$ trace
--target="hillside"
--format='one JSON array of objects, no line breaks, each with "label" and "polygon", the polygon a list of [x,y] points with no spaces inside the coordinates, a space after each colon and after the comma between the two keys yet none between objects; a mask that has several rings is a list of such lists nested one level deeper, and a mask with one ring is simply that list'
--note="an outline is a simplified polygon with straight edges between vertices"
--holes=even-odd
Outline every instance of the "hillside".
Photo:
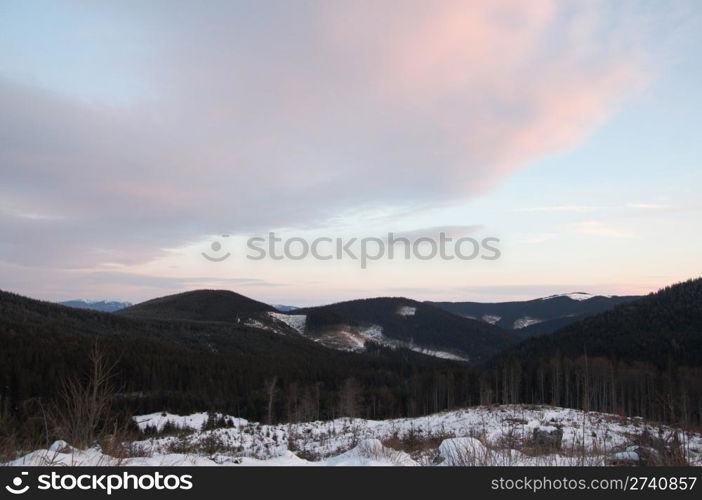
[{"label": "hillside", "polygon": [[702,279],[696,279],[665,288],[655,293],[567,326],[554,333],[525,341],[505,351],[483,365],[482,400],[558,405],[639,416],[649,419],[681,423],[700,422],[702,394]]},{"label": "hillside", "polygon": [[453,404],[467,404],[473,397],[476,378],[463,364],[429,357],[402,349],[389,349],[370,343],[363,352],[353,353],[331,350],[296,333],[287,334],[238,322],[213,322],[139,319],[120,314],[77,309],[31,299],[0,291],[0,410],[6,431],[14,430],[29,438],[43,433],[41,409],[54,405],[65,381],[76,377],[81,381],[89,371],[89,354],[95,345],[116,367],[112,383],[119,392],[115,407],[129,413],[167,410],[189,412],[210,409],[234,413],[245,418],[283,420],[330,418],[341,413],[376,418],[413,415],[442,410]]},{"label": "hillside", "polygon": [[368,339],[390,345],[400,345],[442,357],[479,362],[517,342],[514,336],[493,325],[455,315],[431,305],[404,298],[373,298],[338,303],[320,307],[297,309],[294,315],[307,315],[305,334],[329,345],[361,343]]},{"label": "hillside", "polygon": [[591,356],[603,356],[630,362],[639,361],[662,367],[672,360],[677,364],[702,367],[702,278],[674,285],[629,303],[623,304],[565,327],[550,335],[530,340],[515,347],[506,354],[523,359],[532,359],[536,357],[546,357],[557,351],[574,358],[585,353]]},{"label": "hillside", "polygon": [[505,330],[511,331],[521,339],[544,335],[555,331],[565,326],[597,313],[608,310],[618,305],[636,300],[639,296],[602,296],[592,295],[581,292],[575,292],[569,294],[546,297],[533,300],[491,303],[469,302],[440,302],[430,303],[445,310],[464,317],[480,320],[500,327]]}]

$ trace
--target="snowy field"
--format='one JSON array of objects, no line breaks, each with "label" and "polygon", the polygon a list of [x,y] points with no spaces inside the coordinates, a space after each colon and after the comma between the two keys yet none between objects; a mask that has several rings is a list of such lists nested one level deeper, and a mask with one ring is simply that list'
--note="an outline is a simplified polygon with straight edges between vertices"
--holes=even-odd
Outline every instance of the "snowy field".
[{"label": "snowy field", "polygon": [[453,465],[457,466],[490,465],[585,466],[687,463],[691,465],[702,465],[702,435],[650,424],[640,419],[544,406],[514,406],[478,407],[415,418],[378,421],[353,419],[274,425],[264,425],[225,415],[204,413],[182,416],[165,413],[138,416],[133,419],[144,434],[143,439],[121,444],[119,453],[108,454],[98,446],[80,451],[61,440],[46,449],[31,452],[5,465],[115,465],[136,466],[215,465],[236,466],[259,465],[284,466],[304,466]]}]

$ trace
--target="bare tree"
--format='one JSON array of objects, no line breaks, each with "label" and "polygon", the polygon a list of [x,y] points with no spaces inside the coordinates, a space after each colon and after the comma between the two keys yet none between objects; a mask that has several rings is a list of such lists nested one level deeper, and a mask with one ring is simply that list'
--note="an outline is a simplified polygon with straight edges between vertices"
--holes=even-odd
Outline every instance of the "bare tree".
[{"label": "bare tree", "polygon": [[89,354],[90,370],[86,378],[70,377],[63,381],[59,396],[58,402],[52,413],[52,417],[58,436],[63,438],[75,446],[86,447],[95,442],[99,428],[109,414],[114,393],[112,382],[117,361],[109,363],[105,354],[100,349],[96,340]]},{"label": "bare tree", "polygon": [[266,423],[271,424],[273,423],[273,408],[277,382],[278,378],[279,377],[275,376],[266,384],[267,395],[268,393],[267,414],[267,419]]},{"label": "bare tree", "polygon": [[340,416],[351,417],[351,418],[360,416],[360,409],[362,401],[362,389],[356,379],[352,377],[347,379],[346,379],[339,393],[339,401],[338,408]]}]

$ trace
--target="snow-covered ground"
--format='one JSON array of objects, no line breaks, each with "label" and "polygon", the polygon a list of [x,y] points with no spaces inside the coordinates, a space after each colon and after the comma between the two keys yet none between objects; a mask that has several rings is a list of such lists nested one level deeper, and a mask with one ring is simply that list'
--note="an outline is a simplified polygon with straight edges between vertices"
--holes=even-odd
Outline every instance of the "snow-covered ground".
[{"label": "snow-covered ground", "polygon": [[[208,416],[203,413],[186,416],[159,413],[134,417],[140,429],[171,429],[172,435],[157,435],[126,444],[120,459],[105,453],[98,446],[81,451],[64,442],[56,442],[48,449],[34,451],[12,461],[8,465],[207,465],[364,465],[602,465],[614,462],[629,462],[660,455],[667,445],[678,451],[691,465],[702,465],[702,435],[649,424],[640,419],[545,406],[512,406],[478,407],[415,418],[383,420],[342,419],[291,424],[265,425],[222,415],[217,416],[219,422],[226,422],[227,427],[203,430]],[[558,437],[558,443],[541,443],[537,436]]]},{"label": "snow-covered ground", "polygon": [[[360,326],[342,325],[334,329],[327,330],[320,335],[308,338],[325,346],[333,349],[357,352],[364,352],[366,342],[370,341],[393,349],[402,348],[411,350],[429,356],[452,360],[466,362],[470,360],[467,356],[447,351],[420,346],[410,342],[384,336],[382,325],[370,324],[372,325]],[[407,317],[410,314],[402,314]]]},{"label": "snow-covered ground", "polygon": [[501,318],[501,316],[484,314],[482,317],[482,320],[490,324],[496,324]]},{"label": "snow-covered ground", "polygon": [[396,313],[401,316],[414,316],[416,313],[416,307],[406,306],[401,306],[397,309]]},{"label": "snow-covered ground", "polygon": [[302,315],[286,314],[275,312],[269,312],[268,314],[273,318],[284,323],[295,330],[300,334],[304,334],[305,330],[306,320],[306,315]]},{"label": "snow-covered ground", "polygon": [[513,329],[519,329],[527,327],[536,324],[541,323],[543,320],[526,316],[513,321]]},{"label": "snow-covered ground", "polygon": [[[412,342],[407,342],[396,339],[389,338],[383,334],[383,328],[379,325],[372,325],[368,327],[357,328],[357,333],[363,340],[359,347],[363,350],[366,339],[372,341],[387,347],[396,348],[405,348],[426,355],[440,358],[466,362],[470,360],[466,356],[462,356],[452,352],[429,348],[417,345]],[[406,313],[402,316],[409,316],[409,313]]]},{"label": "snow-covered ground", "polygon": [[422,354],[439,358],[457,361],[468,362],[469,358],[466,356],[462,356],[451,352],[432,349],[426,348],[412,344],[408,344],[406,347],[411,350]]},{"label": "snow-covered ground", "polygon": [[[400,348],[409,349],[425,355],[439,358],[465,362],[470,361],[467,356],[452,352],[420,346],[413,343],[391,338],[384,335],[382,326],[374,324],[361,326],[341,325],[313,335],[308,335],[306,329],[306,315],[289,314],[277,312],[268,312],[266,318],[273,321],[268,324],[260,319],[250,318],[244,321],[244,325],[264,330],[276,332],[285,335],[291,329],[313,341],[332,349],[356,352],[364,351],[366,342],[371,341],[393,349]],[[406,317],[415,316],[417,307],[401,306],[395,311],[399,316]]]}]

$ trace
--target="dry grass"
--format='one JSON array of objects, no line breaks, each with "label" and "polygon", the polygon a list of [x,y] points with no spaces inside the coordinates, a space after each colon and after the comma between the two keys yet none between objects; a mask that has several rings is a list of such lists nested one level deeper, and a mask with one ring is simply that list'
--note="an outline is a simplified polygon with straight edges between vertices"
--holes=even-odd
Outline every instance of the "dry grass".
[{"label": "dry grass", "polygon": [[381,440],[384,446],[413,455],[419,454],[437,449],[441,442],[452,437],[447,433],[441,433],[430,435],[422,435],[411,429],[409,433],[401,437],[398,432],[394,432],[391,437]]}]

